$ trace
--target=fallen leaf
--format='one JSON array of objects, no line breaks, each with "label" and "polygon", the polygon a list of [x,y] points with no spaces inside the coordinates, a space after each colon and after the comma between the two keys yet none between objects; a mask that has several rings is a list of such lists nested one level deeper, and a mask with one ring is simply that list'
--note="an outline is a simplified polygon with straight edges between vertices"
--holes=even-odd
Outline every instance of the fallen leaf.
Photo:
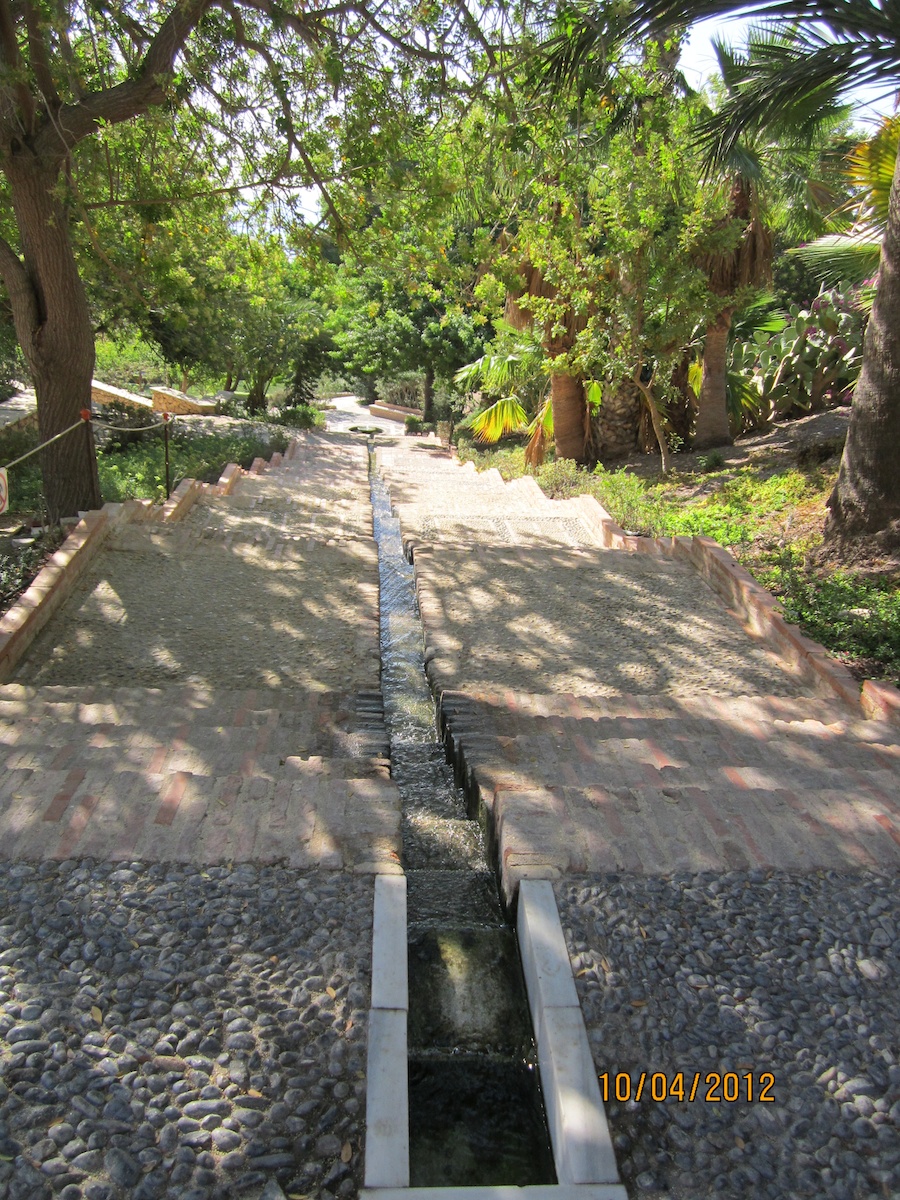
[{"label": "fallen leaf", "polygon": [[351,1143],[348,1141],[343,1144],[340,1157],[343,1163],[348,1163],[352,1156],[352,1150]]},{"label": "fallen leaf", "polygon": [[131,943],[134,948],[140,948],[139,943],[135,940],[131,939]]},{"label": "fallen leaf", "polygon": [[10,1162],[14,1161],[12,1156],[0,1154],[0,1161],[5,1162]]},{"label": "fallen leaf", "polygon": [[646,1006],[647,1002],[648,1001],[640,999],[642,1000],[631,1000],[630,1003],[632,1007],[640,1008]]},{"label": "fallen leaf", "polygon": [[263,1094],[257,1089],[252,1088],[248,1090],[247,1095],[257,1098],[261,1098]]},{"label": "fallen leaf", "polygon": [[102,1024],[103,1015],[101,1009],[97,1006],[93,1006],[90,1011],[92,1017],[97,1024]]},{"label": "fallen leaf", "polygon": [[735,1136],[735,1143],[738,1148],[741,1149],[745,1148],[746,1144],[744,1140],[739,1136]]},{"label": "fallen leaf", "polygon": [[330,986],[326,988],[326,992],[332,999],[336,998],[336,990]]},{"label": "fallen leaf", "polygon": [[648,933],[644,927],[639,927],[640,932],[641,936],[645,939],[648,937]]},{"label": "fallen leaf", "polygon": [[273,963],[277,963],[278,961],[278,956],[276,955],[271,955],[269,961]]},{"label": "fallen leaf", "polygon": [[584,968],[577,972],[576,978],[584,977],[588,972],[588,968]]},{"label": "fallen leaf", "polygon": [[353,1028],[353,1023],[352,1019],[348,1019],[345,1025],[345,1032],[349,1032],[349,1030]]}]

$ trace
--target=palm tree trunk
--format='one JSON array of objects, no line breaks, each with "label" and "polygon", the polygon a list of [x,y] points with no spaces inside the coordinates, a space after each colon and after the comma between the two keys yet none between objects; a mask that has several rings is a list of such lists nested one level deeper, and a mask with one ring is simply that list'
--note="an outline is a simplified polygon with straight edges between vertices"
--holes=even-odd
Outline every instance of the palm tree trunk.
[{"label": "palm tree trunk", "polygon": [[561,373],[552,373],[551,378],[551,400],[556,451],[558,457],[572,459],[579,464],[587,462],[586,415],[587,410],[582,377]]},{"label": "palm tree trunk", "polygon": [[693,448],[698,449],[732,443],[728,414],[726,385],[727,375],[727,344],[734,308],[726,307],[707,328],[703,360],[702,380],[698,402]]},{"label": "palm tree trunk", "polygon": [[884,549],[900,545],[900,387],[900,158],[898,154],[891,187],[887,225],[882,247],[875,302],[865,335],[862,369],[853,399],[849,427],[837,482],[828,502],[829,513],[825,529],[826,542],[845,543],[876,534]]}]

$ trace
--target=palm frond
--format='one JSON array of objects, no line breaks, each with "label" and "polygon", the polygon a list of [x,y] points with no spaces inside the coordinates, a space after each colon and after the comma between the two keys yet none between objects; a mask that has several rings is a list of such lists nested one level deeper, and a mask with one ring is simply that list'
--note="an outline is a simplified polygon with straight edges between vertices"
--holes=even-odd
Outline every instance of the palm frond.
[{"label": "palm frond", "polygon": [[868,212],[883,228],[887,223],[889,199],[900,140],[900,113],[885,118],[876,134],[855,147],[848,157],[850,179],[863,193],[863,203]]},{"label": "palm frond", "polygon": [[877,237],[854,235],[827,235],[805,246],[790,249],[788,253],[800,259],[820,281],[829,286],[834,286],[844,281],[857,285],[874,276],[878,269],[882,239]]},{"label": "palm frond", "polygon": [[536,415],[529,425],[527,431],[530,437],[525,449],[525,463],[533,468],[539,467],[545,460],[547,443],[552,439],[554,430],[551,397],[547,395]]},{"label": "palm frond", "polygon": [[465,424],[471,428],[477,441],[486,444],[494,443],[507,434],[517,431],[526,425],[528,420],[527,414],[516,396],[510,395],[501,398],[487,408],[467,419]]}]

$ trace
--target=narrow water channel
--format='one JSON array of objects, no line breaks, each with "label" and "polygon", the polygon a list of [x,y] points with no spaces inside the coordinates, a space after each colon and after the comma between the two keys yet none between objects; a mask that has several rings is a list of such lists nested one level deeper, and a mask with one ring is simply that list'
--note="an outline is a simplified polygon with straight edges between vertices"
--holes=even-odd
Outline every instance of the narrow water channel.
[{"label": "narrow water channel", "polygon": [[380,569],[382,688],[391,748],[392,775],[402,796],[403,864],[408,880],[410,1181],[412,1186],[529,1185],[556,1181],[541,1097],[533,1037],[515,935],[504,918],[480,827],[467,816],[465,801],[437,737],[434,701],[424,672],[423,633],[416,603],[413,568],[405,559],[398,520],[392,516],[389,491],[377,472],[370,442],[370,482]]}]

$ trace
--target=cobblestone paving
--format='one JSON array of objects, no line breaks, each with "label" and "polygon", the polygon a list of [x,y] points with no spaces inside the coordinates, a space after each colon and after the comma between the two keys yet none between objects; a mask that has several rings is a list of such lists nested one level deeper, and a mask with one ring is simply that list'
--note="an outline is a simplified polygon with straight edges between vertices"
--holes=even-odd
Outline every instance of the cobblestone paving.
[{"label": "cobblestone paving", "polygon": [[[687,1200],[709,1196],[724,1198],[866,1200],[900,1196],[900,1070],[897,993],[900,964],[900,918],[895,875],[869,872],[792,875],[759,871],[675,876],[664,879],[592,876],[555,885],[596,1065],[611,1098],[607,1110],[621,1172],[632,1195]],[[635,1098],[644,1075],[641,1101]]]},{"label": "cobblestone paving", "polygon": [[371,879],[335,874],[305,874],[277,868],[106,864],[82,860],[57,863],[0,865],[0,1034],[0,1195],[13,1200],[149,1200],[257,1196],[271,1176],[288,1192],[305,1196],[355,1195],[360,1179],[372,897]]},{"label": "cobblestone paving", "polygon": [[313,437],[283,467],[241,480],[234,497],[202,497],[182,525],[137,524],[118,533],[27,657],[16,682],[0,688],[0,937],[0,1200],[256,1200],[274,1180],[289,1194],[325,1200],[356,1195],[361,1182],[373,871],[398,868],[400,799],[388,773],[378,657],[378,591],[365,446],[351,436]]}]

